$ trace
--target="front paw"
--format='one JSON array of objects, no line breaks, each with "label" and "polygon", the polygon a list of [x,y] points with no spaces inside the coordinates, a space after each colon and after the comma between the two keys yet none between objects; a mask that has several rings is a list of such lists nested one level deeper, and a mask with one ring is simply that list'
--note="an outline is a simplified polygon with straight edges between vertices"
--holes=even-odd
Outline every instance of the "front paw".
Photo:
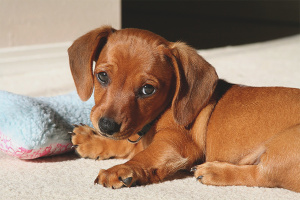
[{"label": "front paw", "polygon": [[138,184],[139,185],[143,183],[144,182],[143,177],[145,177],[145,175],[144,171],[140,168],[126,165],[127,164],[121,164],[123,165],[118,165],[111,168],[107,170],[100,170],[99,174],[96,179],[95,178],[94,184],[100,184],[104,186],[109,188],[116,189],[124,187],[132,187]]},{"label": "front paw", "polygon": [[72,140],[73,147],[78,155],[85,158],[98,159],[106,159],[111,157],[104,152],[106,144],[105,138],[96,133],[96,131],[92,128],[86,125],[82,124],[80,125],[74,125],[75,127],[71,133],[72,137],[71,142]]}]

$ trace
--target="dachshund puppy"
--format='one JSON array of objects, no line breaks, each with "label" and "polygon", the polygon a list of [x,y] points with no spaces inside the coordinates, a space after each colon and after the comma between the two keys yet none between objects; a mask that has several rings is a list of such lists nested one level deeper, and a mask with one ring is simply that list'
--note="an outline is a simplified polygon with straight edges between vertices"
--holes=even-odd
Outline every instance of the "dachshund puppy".
[{"label": "dachshund puppy", "polygon": [[76,126],[73,131],[72,142],[79,156],[95,159],[122,158],[130,159],[125,163],[99,172],[94,184],[101,184],[106,187],[115,188],[127,187],[158,182],[180,170],[191,170],[198,181],[204,184],[221,186],[236,185],[267,187],[279,187],[300,192],[300,90],[280,87],[248,87],[229,83],[219,79],[214,68],[192,48],[181,42],[170,42],[159,36],[146,30],[132,29],[116,30],[108,26],[103,26],[88,33],[77,39],[68,50],[71,70],[78,94],[83,101],[89,100],[94,90],[95,105],[91,111],[90,117],[94,128],[86,126]]}]

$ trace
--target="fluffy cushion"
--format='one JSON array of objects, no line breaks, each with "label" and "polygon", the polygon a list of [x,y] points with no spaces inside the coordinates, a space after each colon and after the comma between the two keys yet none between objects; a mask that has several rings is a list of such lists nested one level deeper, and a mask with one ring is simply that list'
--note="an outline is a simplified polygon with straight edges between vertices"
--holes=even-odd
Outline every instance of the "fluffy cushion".
[{"label": "fluffy cushion", "polygon": [[63,153],[69,151],[70,151],[72,145],[70,141],[70,134],[67,133],[73,130],[73,126],[70,124],[83,123],[90,126],[92,125],[89,119],[90,111],[93,105],[94,105],[93,98],[86,102],[81,101],[76,92],[73,92],[69,94],[52,97],[42,97],[34,98],[15,94],[4,91],[0,91],[0,149],[10,155],[23,159],[29,159]]}]

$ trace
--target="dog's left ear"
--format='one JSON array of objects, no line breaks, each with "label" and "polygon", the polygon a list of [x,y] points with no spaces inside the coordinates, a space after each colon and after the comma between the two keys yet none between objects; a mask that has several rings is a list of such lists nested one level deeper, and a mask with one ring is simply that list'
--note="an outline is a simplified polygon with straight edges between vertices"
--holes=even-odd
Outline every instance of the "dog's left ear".
[{"label": "dog's left ear", "polygon": [[172,103],[172,109],[174,118],[177,122],[177,123],[185,126],[190,124],[207,104],[212,95],[217,83],[218,79],[217,73],[213,67],[199,55],[196,50],[190,47],[184,43],[176,42],[169,45],[171,52],[172,63],[175,69],[176,81],[176,89],[174,97]]}]

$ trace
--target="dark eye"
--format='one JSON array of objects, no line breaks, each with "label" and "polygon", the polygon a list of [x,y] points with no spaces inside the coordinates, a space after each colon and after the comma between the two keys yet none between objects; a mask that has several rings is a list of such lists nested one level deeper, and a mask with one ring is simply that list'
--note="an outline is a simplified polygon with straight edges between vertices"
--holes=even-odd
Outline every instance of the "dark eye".
[{"label": "dark eye", "polygon": [[98,79],[100,83],[105,84],[107,84],[109,80],[109,78],[106,72],[101,72],[97,74],[97,79]]},{"label": "dark eye", "polygon": [[148,85],[143,86],[141,91],[142,95],[150,95],[154,93],[155,92],[155,88],[151,85],[147,84]]}]

